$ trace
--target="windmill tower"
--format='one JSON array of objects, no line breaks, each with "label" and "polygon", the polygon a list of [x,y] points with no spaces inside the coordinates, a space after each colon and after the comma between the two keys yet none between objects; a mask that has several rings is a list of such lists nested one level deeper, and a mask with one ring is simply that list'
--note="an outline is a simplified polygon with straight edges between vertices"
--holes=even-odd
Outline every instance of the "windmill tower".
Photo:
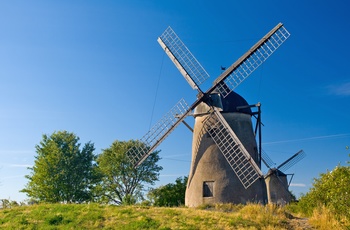
[{"label": "windmill tower", "polygon": [[[292,201],[292,195],[289,190],[289,186],[294,174],[284,174],[288,169],[293,166],[305,157],[305,151],[301,150],[276,167],[272,167],[272,165],[275,165],[264,151],[262,155],[262,160],[269,169],[268,173],[264,176],[267,188],[268,203],[271,203],[283,205],[288,203]],[[291,175],[291,178],[289,182],[287,180],[287,175]]]},{"label": "windmill tower", "polygon": [[[203,204],[226,203],[246,203],[248,202],[267,203],[267,193],[264,179],[260,178],[255,181],[245,181],[245,176],[238,177],[238,175],[232,172],[232,166],[221,152],[215,140],[219,141],[225,138],[224,136],[215,137],[211,134],[213,127],[216,129],[215,125],[210,128],[206,132],[205,123],[210,116],[207,112],[209,108],[205,103],[202,103],[195,108],[194,114],[195,120],[192,149],[192,162],[187,187],[185,201],[186,206],[195,207]],[[258,169],[260,162],[256,140],[252,125],[252,112],[246,100],[235,92],[231,92],[226,98],[221,98],[217,96],[217,100],[221,99],[217,106],[220,107],[220,111],[228,125],[234,132],[247,152],[252,160],[251,164],[255,164]],[[239,165],[242,159],[236,159],[237,165],[235,169],[238,173],[251,165]],[[249,176],[249,170],[244,174]]]},{"label": "windmill tower", "polygon": [[192,163],[186,195],[186,206],[197,206],[204,203],[245,203],[249,201],[265,202],[266,198],[266,187],[260,167],[259,157],[257,153],[255,138],[252,131],[251,115],[248,110],[238,111],[238,107],[247,107],[247,103],[244,99],[232,91],[241,83],[286,41],[290,34],[280,23],[269,32],[218,77],[207,91],[202,91],[199,86],[210,76],[169,26],[159,38],[158,42],[192,88],[198,91],[197,100],[190,106],[182,99],[143,137],[139,141],[140,145],[128,150],[127,155],[137,168],[174,129],[190,115],[195,117],[192,152]]}]

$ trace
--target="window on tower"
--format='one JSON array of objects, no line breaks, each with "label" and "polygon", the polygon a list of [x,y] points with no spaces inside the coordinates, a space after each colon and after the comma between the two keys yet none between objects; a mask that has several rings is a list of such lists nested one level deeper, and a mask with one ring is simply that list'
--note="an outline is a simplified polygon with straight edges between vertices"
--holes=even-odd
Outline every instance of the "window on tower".
[{"label": "window on tower", "polygon": [[213,197],[214,195],[214,181],[204,181],[203,184],[203,197]]}]

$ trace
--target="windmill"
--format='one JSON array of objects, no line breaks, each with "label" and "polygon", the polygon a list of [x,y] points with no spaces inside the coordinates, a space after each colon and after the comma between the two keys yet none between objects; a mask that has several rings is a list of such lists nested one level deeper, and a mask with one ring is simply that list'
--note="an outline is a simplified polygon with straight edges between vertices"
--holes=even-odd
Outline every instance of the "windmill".
[{"label": "windmill", "polygon": [[[278,204],[284,204],[288,203],[292,200],[292,196],[289,190],[289,186],[293,178],[294,174],[285,174],[286,171],[297,163],[304,158],[306,154],[303,150],[300,150],[282,163],[278,167],[273,167],[275,164],[271,159],[266,153],[267,152],[262,151],[262,160],[269,170],[265,176],[264,176],[267,188],[268,202]],[[287,175],[291,176],[289,182],[287,182]]]},{"label": "windmill", "polygon": [[138,141],[139,145],[128,150],[127,155],[137,168],[157,147],[187,116],[192,115],[196,118],[193,131],[192,162],[186,194],[186,206],[197,206],[204,203],[225,203],[229,202],[236,203],[245,203],[251,201],[266,202],[266,187],[260,167],[259,157],[257,151],[255,138],[252,132],[252,127],[250,109],[244,109],[245,113],[238,112],[237,107],[250,107],[240,95],[232,91],[241,83],[286,41],[290,35],[281,22],[279,23],[218,77],[207,91],[202,91],[199,86],[210,76],[200,64],[172,29],[168,27],[158,39],[160,45],[192,88],[198,91],[197,100],[190,106],[182,99]]}]

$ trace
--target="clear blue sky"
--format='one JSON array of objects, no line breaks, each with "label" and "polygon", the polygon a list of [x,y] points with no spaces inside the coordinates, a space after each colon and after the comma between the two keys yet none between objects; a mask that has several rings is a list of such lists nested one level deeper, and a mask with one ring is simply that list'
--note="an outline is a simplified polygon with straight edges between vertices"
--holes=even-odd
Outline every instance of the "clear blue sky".
[{"label": "clear blue sky", "polygon": [[[282,22],[292,35],[286,43],[236,90],[251,104],[262,102],[263,136],[263,148],[278,165],[301,148],[308,156],[288,171],[295,174],[291,188],[296,195],[307,192],[314,178],[339,164],[345,166],[349,151],[345,147],[350,144],[349,116],[350,112],[350,78],[349,61],[350,21],[348,1],[232,1],[132,1],[0,1],[0,199],[25,200],[25,195],[18,192],[27,182],[24,176],[30,172],[26,168],[34,164],[35,146],[40,142],[42,135],[62,130],[73,132],[85,143],[91,140],[95,145],[97,154],[116,140],[138,139],[182,97],[191,104],[195,99],[196,92],[192,90],[159,46],[156,39],[170,24],[211,76],[203,86],[205,91],[221,72],[220,66],[229,66],[257,41],[278,23]],[[188,175],[191,157],[191,134],[183,125],[172,133],[160,147],[163,170],[158,185],[174,182],[177,177]],[[194,121],[188,118],[189,124]]]}]

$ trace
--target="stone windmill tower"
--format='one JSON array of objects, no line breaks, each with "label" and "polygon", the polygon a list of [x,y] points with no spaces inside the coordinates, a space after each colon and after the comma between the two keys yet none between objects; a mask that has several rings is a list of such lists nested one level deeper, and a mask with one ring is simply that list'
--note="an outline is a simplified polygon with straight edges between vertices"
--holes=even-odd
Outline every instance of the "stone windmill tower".
[{"label": "stone windmill tower", "polygon": [[[243,160],[237,158],[232,166],[220,151],[220,149],[212,137],[212,128],[206,128],[206,120],[210,119],[209,108],[207,104],[202,103],[195,108],[194,112],[195,122],[193,134],[192,155],[192,162],[188,180],[185,200],[185,204],[190,207],[195,207],[202,204],[225,203],[245,203],[250,202],[267,203],[267,193],[264,179],[260,178],[255,181],[246,181],[244,176],[239,177],[237,174],[232,172],[233,165],[236,171],[244,170],[251,166],[243,165],[248,163],[239,163]],[[251,158],[251,163],[260,170],[260,158],[252,123],[252,111],[245,99],[235,92],[231,92],[226,98],[222,98],[217,95],[215,106],[219,108],[220,112],[241,143]],[[244,174],[249,176],[250,168]]]},{"label": "stone windmill tower", "polygon": [[[293,178],[294,174],[286,174],[285,172],[291,167],[297,163],[304,158],[306,154],[303,150],[300,150],[282,163],[278,167],[273,167],[275,164],[267,154],[263,150],[262,155],[262,160],[269,170],[265,176],[264,176],[267,188],[268,203],[272,203],[282,205],[286,204],[292,201],[292,195],[290,191],[289,192],[289,187],[290,183]],[[288,175],[292,176],[288,183],[287,176]]]},{"label": "stone windmill tower", "polygon": [[244,99],[232,91],[241,83],[286,41],[290,35],[280,22],[250,49],[219,76],[208,90],[204,92],[199,87],[209,76],[193,55],[169,26],[159,38],[158,42],[192,88],[198,91],[197,100],[190,106],[182,99],[143,137],[139,141],[140,145],[129,149],[127,154],[136,167],[142,163],[171,132],[189,115],[193,115],[195,119],[192,152],[192,162],[186,194],[186,206],[197,206],[204,203],[245,203],[249,201],[265,202],[267,200],[266,189],[263,174],[260,169],[260,160],[254,135],[252,131],[251,112],[247,103]]}]

